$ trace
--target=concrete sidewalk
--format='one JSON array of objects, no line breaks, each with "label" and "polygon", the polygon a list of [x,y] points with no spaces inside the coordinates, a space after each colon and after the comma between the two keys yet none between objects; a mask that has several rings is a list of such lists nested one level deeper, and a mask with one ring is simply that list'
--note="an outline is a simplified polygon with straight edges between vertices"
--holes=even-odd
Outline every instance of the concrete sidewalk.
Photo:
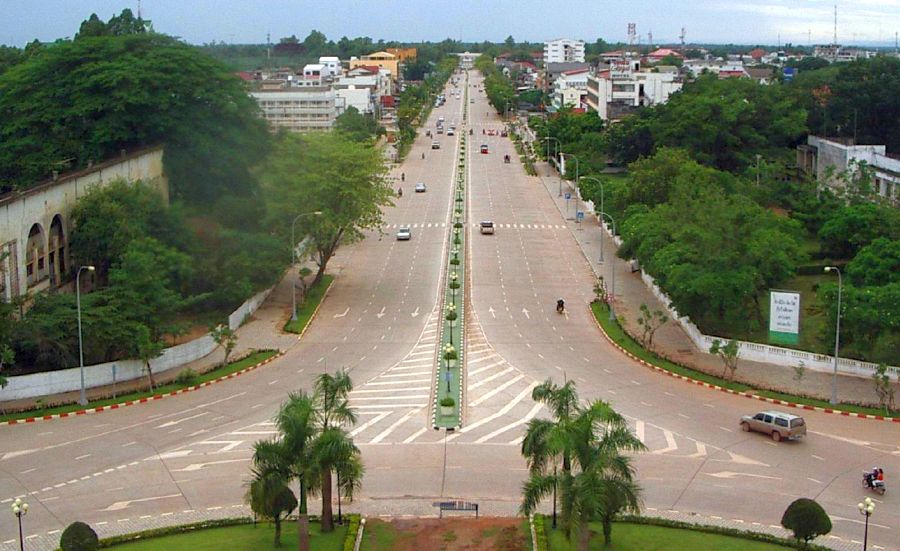
[{"label": "concrete sidewalk", "polygon": [[[559,209],[595,274],[603,276],[608,288],[611,283],[613,265],[615,270],[615,310],[620,319],[624,317],[624,327],[634,336],[642,331],[636,322],[641,304],[646,304],[651,310],[664,309],[663,305],[643,282],[639,272],[632,273],[628,262],[614,256],[617,248],[607,231],[602,230],[595,215],[588,213],[582,223],[575,223],[575,190],[568,180],[560,180],[558,173],[546,161],[534,164],[540,180]],[[827,400],[831,396],[832,374],[807,369],[800,384],[794,379],[795,371],[789,367],[740,359],[735,376],[736,380],[760,388],[775,390]],[[720,359],[696,348],[692,341],[677,322],[671,320],[654,334],[653,344],[656,353],[678,363],[709,374],[721,376],[724,368]],[[878,405],[872,379],[839,374],[837,385],[839,402]],[[600,262],[601,240],[603,249],[604,262]],[[572,198],[566,203],[565,192],[571,193]],[[896,386],[900,396],[900,385]]]}]

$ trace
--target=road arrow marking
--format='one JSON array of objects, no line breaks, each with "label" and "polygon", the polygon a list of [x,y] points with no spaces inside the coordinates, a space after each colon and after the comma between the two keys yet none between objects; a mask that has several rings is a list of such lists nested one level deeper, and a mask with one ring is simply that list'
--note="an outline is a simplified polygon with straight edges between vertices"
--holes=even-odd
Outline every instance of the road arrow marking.
[{"label": "road arrow marking", "polygon": [[375,315],[380,319],[385,315],[386,307],[383,306],[380,312]]},{"label": "road arrow marking", "polygon": [[411,315],[414,319],[415,318],[419,315],[419,307],[417,307],[415,311],[411,313]]},{"label": "road arrow marking", "polygon": [[725,479],[733,479],[742,476],[747,477],[768,479],[777,480],[781,480],[781,478],[779,477],[746,473],[740,473],[728,471],[723,471],[716,473],[704,473],[710,476]]},{"label": "road arrow marking", "polygon": [[170,495],[160,496],[124,501],[116,502],[104,509],[98,511],[116,511],[128,508],[130,504],[165,499],[182,497],[181,494],[172,494]]},{"label": "road arrow marking", "polygon": [[492,317],[492,318],[496,319],[495,311],[492,306],[491,308],[490,306],[489,310],[488,310]]},{"label": "road arrow marking", "polygon": [[209,414],[209,412],[203,412],[192,416],[177,420],[167,422],[163,424],[156,427],[157,428],[165,428],[177,425],[183,422],[200,417],[204,416]]},{"label": "road arrow marking", "polygon": [[173,470],[172,472],[191,472],[201,470],[208,466],[220,464],[224,464],[238,462],[245,462],[250,460],[250,457],[245,459],[240,459],[222,460],[204,463],[191,464],[184,468],[180,469]]},{"label": "road arrow marking", "polygon": [[183,457],[189,455],[193,450],[180,450],[176,451],[167,452],[149,457],[144,460],[145,461],[163,460]]},{"label": "road arrow marking", "polygon": [[530,318],[529,311],[525,308],[523,306],[522,312],[526,317],[526,318],[530,320]]},{"label": "road arrow marking", "polygon": [[341,318],[346,316],[350,310],[350,307],[347,307],[343,313],[333,315],[333,318]]}]

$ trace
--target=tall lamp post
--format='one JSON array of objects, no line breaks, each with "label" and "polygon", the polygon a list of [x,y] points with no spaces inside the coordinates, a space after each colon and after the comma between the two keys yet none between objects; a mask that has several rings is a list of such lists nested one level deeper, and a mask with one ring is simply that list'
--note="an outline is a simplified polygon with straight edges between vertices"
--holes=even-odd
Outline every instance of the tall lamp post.
[{"label": "tall lamp post", "polygon": [[[539,138],[539,141],[548,140],[547,147],[547,152],[548,164],[550,157],[550,145],[549,140],[554,140],[556,143],[556,155],[561,155],[561,142],[557,138],[550,136]],[[559,191],[558,196],[562,196],[562,191],[561,180],[560,178],[559,187]]]},{"label": "tall lamp post", "polygon": [[448,304],[447,307],[447,313],[445,319],[450,323],[449,344],[453,346],[453,322],[457,319],[456,308],[456,304]]},{"label": "tall lamp post", "polygon": [[[296,262],[296,252],[295,229],[295,225],[298,219],[307,216],[317,216],[322,215],[321,210],[299,214],[293,219],[291,227],[291,267],[293,268]],[[297,318],[296,287],[296,283],[292,278],[292,313],[291,320],[296,322]]]},{"label": "tall lamp post", "polygon": [[834,357],[834,363],[831,398],[828,402],[832,405],[838,404],[837,397],[837,380],[838,366],[839,344],[840,329],[841,307],[842,281],[842,274],[838,267],[834,266],[827,266],[823,269],[826,273],[831,272],[836,272],[839,280],[836,319],[835,346]]},{"label": "tall lamp post", "polygon": [[[609,320],[611,321],[615,320],[614,306],[615,284],[615,254],[613,254],[613,260],[611,261],[610,268],[612,273],[611,280],[611,287],[609,295]],[[602,222],[602,217],[605,216],[609,218],[612,224],[612,236],[615,237],[616,233],[616,223],[612,216],[602,211],[600,213]]]},{"label": "tall lamp post", "polygon": [[579,194],[577,188],[577,183],[579,179],[580,169],[580,162],[578,158],[573,154],[564,154],[564,153],[560,155],[572,157],[576,163],[576,176],[575,180],[576,184],[576,191],[575,195],[576,201],[575,205],[576,207],[576,221],[577,219],[577,215],[579,203],[579,198],[578,200]]},{"label": "tall lamp post", "polygon": [[78,403],[83,406],[88,404],[86,397],[84,365],[82,327],[81,317],[80,294],[80,275],[83,270],[91,272],[95,272],[95,266],[91,265],[79,267],[76,276],[76,294],[77,320],[79,347],[80,385],[80,393]]},{"label": "tall lamp post", "polygon": [[[593,181],[597,183],[600,187],[601,191],[601,197],[600,212],[605,212],[604,203],[604,186],[602,181],[598,178],[590,176],[583,176],[579,179],[584,179]],[[600,244],[600,251],[599,260],[601,263],[604,261],[604,257],[603,240],[601,235]],[[601,226],[603,222],[601,217]]]},{"label": "tall lamp post", "polygon": [[863,551],[866,551],[867,547],[867,538],[869,518],[874,512],[875,508],[875,504],[871,498],[867,497],[863,502],[858,503],[858,509],[860,513],[865,516],[865,525],[864,538]]},{"label": "tall lamp post", "polygon": [[17,517],[19,532],[20,550],[24,551],[24,544],[22,524],[22,516],[26,515],[29,507],[27,503],[23,502],[20,498],[16,498],[11,507],[13,514]]}]

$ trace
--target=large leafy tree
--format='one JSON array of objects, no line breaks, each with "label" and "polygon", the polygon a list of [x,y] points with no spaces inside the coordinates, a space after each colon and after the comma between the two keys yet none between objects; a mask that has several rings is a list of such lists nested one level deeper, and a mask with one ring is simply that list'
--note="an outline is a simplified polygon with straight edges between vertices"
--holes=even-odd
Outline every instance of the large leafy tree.
[{"label": "large leafy tree", "polygon": [[529,479],[523,484],[523,500],[519,510],[525,515],[532,514],[545,497],[558,491],[562,507],[561,522],[567,539],[578,534],[578,549],[586,551],[589,547],[591,534],[588,522],[601,519],[608,545],[611,537],[611,523],[616,514],[626,510],[638,511],[640,507],[639,489],[634,480],[634,470],[625,452],[643,451],[645,447],[631,432],[624,419],[605,402],[598,400],[585,406],[580,404],[572,381],[560,386],[549,380],[534,389],[533,398],[548,405],[552,419],[530,421],[521,447],[529,468]]},{"label": "large leafy tree", "polygon": [[383,218],[381,207],[390,205],[394,193],[386,178],[386,169],[381,151],[347,139],[340,134],[322,133],[306,135],[283,135],[260,173],[273,224],[287,234],[296,216],[306,212],[322,212],[321,216],[307,216],[297,219],[297,235],[311,235],[315,247],[318,270],[314,281],[318,282],[324,274],[328,263],[341,243],[351,243],[362,239],[365,231],[380,228]]},{"label": "large leafy tree", "polygon": [[257,115],[257,105],[226,67],[193,47],[167,36],[150,32],[132,33],[134,22],[125,17],[113,25],[115,36],[88,36],[43,47],[38,52],[0,75],[0,181],[17,188],[28,187],[61,167],[79,167],[117,155],[120,150],[163,143],[166,147],[165,163],[175,194],[197,201],[210,201],[225,190],[247,193],[254,188],[248,169],[264,156],[269,136],[264,123]]},{"label": "large leafy tree", "polygon": [[335,130],[344,134],[348,139],[358,142],[370,142],[379,132],[380,127],[374,117],[370,115],[360,113],[356,107],[350,106],[339,116],[335,119]]}]

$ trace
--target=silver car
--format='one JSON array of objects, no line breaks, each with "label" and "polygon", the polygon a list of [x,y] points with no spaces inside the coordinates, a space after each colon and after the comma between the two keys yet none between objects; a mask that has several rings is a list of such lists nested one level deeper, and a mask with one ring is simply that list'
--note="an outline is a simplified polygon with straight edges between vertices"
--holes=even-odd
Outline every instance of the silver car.
[{"label": "silver car", "polygon": [[422,193],[426,192],[426,186],[424,183],[420,182],[416,184],[414,189],[416,193]]},{"label": "silver car", "polygon": [[400,227],[396,235],[396,239],[399,241],[404,240],[411,240],[411,232],[410,228],[406,227]]},{"label": "silver car", "polygon": [[777,442],[783,439],[800,439],[806,435],[807,427],[804,419],[799,416],[775,410],[766,410],[751,416],[747,415],[741,418],[740,426],[744,432],[754,431],[769,435]]}]

